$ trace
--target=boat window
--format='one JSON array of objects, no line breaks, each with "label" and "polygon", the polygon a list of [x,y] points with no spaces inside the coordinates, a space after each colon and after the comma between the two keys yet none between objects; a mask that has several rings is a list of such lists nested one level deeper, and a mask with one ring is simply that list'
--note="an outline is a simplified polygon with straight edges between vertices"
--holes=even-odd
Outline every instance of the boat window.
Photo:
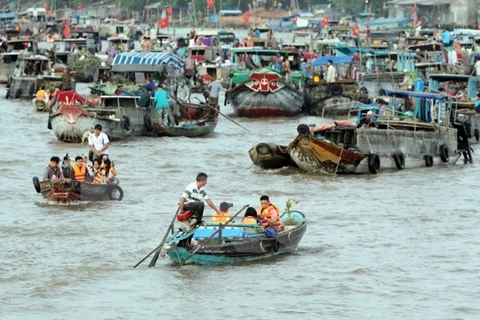
[{"label": "boat window", "polygon": [[118,99],[116,98],[104,98],[104,106],[107,107],[114,107],[114,108],[118,107]]}]

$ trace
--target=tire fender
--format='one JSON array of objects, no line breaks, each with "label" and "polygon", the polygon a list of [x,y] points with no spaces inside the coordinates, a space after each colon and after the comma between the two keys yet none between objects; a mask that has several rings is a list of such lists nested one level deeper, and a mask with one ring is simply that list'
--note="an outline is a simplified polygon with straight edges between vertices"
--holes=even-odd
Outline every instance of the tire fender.
[{"label": "tire fender", "polygon": [[332,95],[337,95],[335,96],[342,95],[343,91],[343,89],[340,84],[335,84],[331,86],[330,91]]},{"label": "tire fender", "polygon": [[405,168],[405,158],[404,154],[401,151],[394,154],[393,155],[394,161],[397,169],[400,170],[406,169]]},{"label": "tire fender", "polygon": [[433,165],[433,159],[432,155],[425,155],[425,166],[428,167],[432,167]]},{"label": "tire fender", "polygon": [[444,144],[442,144],[439,149],[439,151],[440,157],[443,163],[447,163],[449,160],[449,152],[448,147]]},{"label": "tire fender", "polygon": [[373,153],[368,156],[368,168],[370,173],[374,174],[378,174],[378,172],[380,168],[380,160],[379,156],[375,153]]},{"label": "tire fender", "polygon": [[[108,188],[107,193],[107,195],[109,200],[121,201],[123,199],[124,193],[122,188],[117,185],[112,185]],[[114,191],[118,191],[119,192],[119,196],[117,198],[114,194]]]},{"label": "tire fender", "polygon": [[40,183],[38,177],[34,176],[36,177],[33,177],[32,181],[35,189],[37,193],[40,193],[41,191]]},{"label": "tire fender", "polygon": [[256,150],[257,154],[262,155],[272,155],[273,157],[273,152],[269,144],[265,143],[259,143],[258,145],[257,143]]},{"label": "tire fender", "polygon": [[130,118],[126,115],[124,115],[123,118],[123,125],[125,130],[130,131],[131,129],[131,125]]},{"label": "tire fender", "polygon": [[280,245],[279,241],[275,239],[275,241],[273,245],[273,250],[274,252],[278,252]]},{"label": "tire fender", "polygon": [[153,125],[151,117],[147,114],[145,114],[144,119],[144,123],[145,129],[149,132],[151,132],[153,129]]},{"label": "tire fender", "polygon": [[298,134],[302,136],[306,136],[310,135],[310,129],[306,124],[302,124],[298,126],[297,129]]},{"label": "tire fender", "polygon": [[14,97],[14,99],[18,99],[21,93],[21,89],[19,89],[15,92]]}]

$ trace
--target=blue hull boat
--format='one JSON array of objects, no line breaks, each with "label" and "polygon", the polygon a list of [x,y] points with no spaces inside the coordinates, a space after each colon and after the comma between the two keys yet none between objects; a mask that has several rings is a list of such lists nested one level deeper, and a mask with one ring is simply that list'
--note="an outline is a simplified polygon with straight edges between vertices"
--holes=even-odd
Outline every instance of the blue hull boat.
[{"label": "blue hull boat", "polygon": [[[175,233],[168,238],[162,250],[164,254],[165,252],[175,264],[192,264],[212,266],[212,265],[231,264],[261,260],[284,254],[293,253],[296,249],[306,231],[307,225],[307,221],[304,215],[298,211],[292,211],[291,213],[282,215],[281,219],[283,228],[274,238],[268,238],[263,234],[258,232],[256,225],[251,225],[236,223],[231,223],[225,226],[210,224],[199,227],[193,231],[189,232],[180,232]],[[219,233],[210,241],[202,243],[216,231]],[[218,232],[218,228],[222,228],[221,232]]]}]

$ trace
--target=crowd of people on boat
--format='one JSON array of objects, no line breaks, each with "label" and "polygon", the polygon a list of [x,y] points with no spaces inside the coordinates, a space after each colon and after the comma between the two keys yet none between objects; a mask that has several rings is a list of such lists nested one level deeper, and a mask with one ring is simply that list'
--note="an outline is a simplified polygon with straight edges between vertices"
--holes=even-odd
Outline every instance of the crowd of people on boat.
[{"label": "crowd of people on boat", "polygon": [[[179,212],[182,217],[182,221],[187,221],[182,224],[181,230],[187,232],[197,227],[204,224],[203,216],[206,202],[210,208],[215,210],[211,218],[211,222],[224,224],[231,220],[232,216],[228,209],[232,207],[232,204],[223,201],[218,208],[209,196],[205,188],[208,180],[208,175],[203,172],[198,173],[195,181],[186,186],[179,200]],[[256,209],[252,207],[247,208],[246,212],[240,222],[258,227],[258,232],[274,237],[276,233],[282,231],[282,225],[280,219],[280,211],[279,207],[272,203],[267,195],[260,196],[260,206]]]},{"label": "crowd of people on boat", "polygon": [[88,158],[85,154],[76,156],[72,165],[70,155],[65,155],[61,164],[60,157],[56,156],[51,157],[49,165],[46,168],[43,175],[43,180],[60,179],[72,179],[82,183],[86,182],[90,183],[99,184],[117,183],[116,172],[114,162],[109,159],[109,150],[110,142],[107,135],[102,132],[102,126],[98,123],[94,128],[94,133],[90,134],[88,140],[90,149]]}]

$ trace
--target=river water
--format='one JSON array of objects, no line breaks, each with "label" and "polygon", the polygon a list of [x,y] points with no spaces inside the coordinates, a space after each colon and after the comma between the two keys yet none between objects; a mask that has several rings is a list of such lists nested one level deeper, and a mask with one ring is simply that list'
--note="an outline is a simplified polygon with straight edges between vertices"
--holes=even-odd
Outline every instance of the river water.
[{"label": "river water", "polygon": [[[48,204],[34,190],[31,179],[41,175],[51,156],[76,155],[88,152],[87,145],[60,143],[47,128],[47,114],[36,113],[28,101],[4,101],[5,90],[0,88],[2,129],[0,171],[0,242],[2,250],[0,268],[0,319],[264,319],[480,319],[480,252],[478,183],[480,160],[476,159],[473,165],[386,172],[376,175],[326,177],[288,169],[264,171],[252,167],[247,150],[258,142],[287,143],[293,139],[298,123],[320,123],[319,118],[265,119],[235,119],[253,133],[246,132],[221,116],[215,135],[203,139],[138,137],[111,144],[111,153],[126,197],[120,202],[85,203],[67,206]],[[216,204],[225,201],[234,203],[233,213],[246,204],[258,206],[260,196],[265,194],[282,207],[288,199],[300,200],[296,207],[307,215],[310,224],[296,254],[264,262],[222,267],[173,266],[167,258],[160,258],[155,268],[147,269],[148,260],[135,270],[132,266],[158,245],[176,209],[178,199],[185,186],[193,181],[199,170],[210,174],[207,189]],[[230,115],[231,109],[222,106],[222,111]]]}]

